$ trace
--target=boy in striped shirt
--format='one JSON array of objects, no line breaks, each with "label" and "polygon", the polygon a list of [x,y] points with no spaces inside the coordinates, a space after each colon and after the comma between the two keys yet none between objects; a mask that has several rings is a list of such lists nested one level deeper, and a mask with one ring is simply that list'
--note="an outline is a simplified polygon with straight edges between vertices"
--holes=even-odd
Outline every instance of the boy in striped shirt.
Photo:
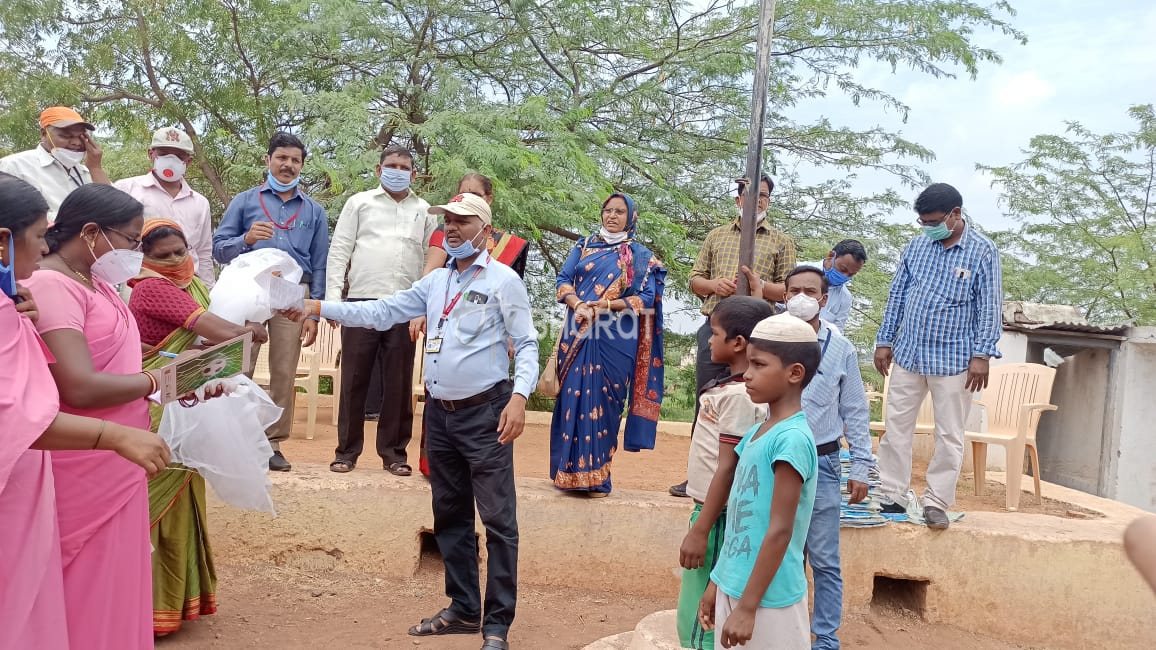
[{"label": "boy in striped shirt", "polygon": [[680,564],[684,568],[678,606],[677,625],[681,646],[695,650],[710,650],[715,647],[713,631],[704,630],[698,618],[699,605],[722,547],[726,516],[726,505],[738,460],[735,449],[744,434],[766,419],[766,407],[752,402],[746,391],[743,375],[747,368],[747,342],[755,325],[774,313],[767,301],[735,295],[720,302],[710,317],[711,334],[709,344],[711,362],[728,366],[728,372],[705,384],[699,395],[699,407],[689,454],[687,493],[696,503],[690,519],[690,528],[680,549]]}]

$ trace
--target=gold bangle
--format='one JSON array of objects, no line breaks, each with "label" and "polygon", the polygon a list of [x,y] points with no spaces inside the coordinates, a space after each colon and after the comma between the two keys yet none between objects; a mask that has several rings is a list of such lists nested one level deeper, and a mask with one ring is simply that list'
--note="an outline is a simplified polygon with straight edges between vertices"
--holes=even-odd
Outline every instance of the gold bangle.
[{"label": "gold bangle", "polygon": [[106,420],[101,420],[97,438],[92,448],[93,450],[97,449],[102,438],[107,422]]},{"label": "gold bangle", "polygon": [[145,397],[153,394],[158,391],[159,385],[157,379],[153,375],[147,371],[141,372],[148,378],[150,382],[151,390],[147,393]]}]

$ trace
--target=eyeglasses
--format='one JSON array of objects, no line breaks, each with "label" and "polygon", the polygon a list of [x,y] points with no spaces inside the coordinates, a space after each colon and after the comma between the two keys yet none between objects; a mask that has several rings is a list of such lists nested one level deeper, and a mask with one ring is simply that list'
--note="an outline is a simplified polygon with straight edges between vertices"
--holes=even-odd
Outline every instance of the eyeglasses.
[{"label": "eyeglasses", "polygon": [[113,232],[132,244],[131,250],[138,251],[142,248],[142,240],[139,238],[132,237],[118,230],[107,227],[103,230]]},{"label": "eyeglasses", "polygon": [[925,220],[919,217],[915,220],[918,225],[929,227],[935,227],[946,222],[952,216],[954,209],[946,213],[943,218],[934,220]]},{"label": "eyeglasses", "polygon": [[628,210],[620,208],[603,208],[602,213],[603,215],[607,215],[624,216],[628,215]]}]

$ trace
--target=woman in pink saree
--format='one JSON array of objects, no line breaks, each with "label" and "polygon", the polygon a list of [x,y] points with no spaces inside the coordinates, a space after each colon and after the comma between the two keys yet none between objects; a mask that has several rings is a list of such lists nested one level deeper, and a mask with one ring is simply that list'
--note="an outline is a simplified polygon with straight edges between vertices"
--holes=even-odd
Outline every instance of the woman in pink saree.
[{"label": "woman in pink saree", "polygon": [[[147,430],[150,420],[146,398],[157,390],[156,378],[142,370],[140,338],[136,323],[113,286],[139,274],[143,205],[110,185],[86,185],[73,191],[64,201],[47,236],[50,252],[26,283],[43,309],[36,326],[55,361],[50,367],[60,394],[62,412],[100,419],[130,427]],[[115,454],[97,451],[64,451],[52,453],[69,639],[73,647],[96,650],[135,650],[153,647],[151,575],[146,471]]]},{"label": "woman in pink saree", "polygon": [[66,605],[52,463],[48,449],[114,449],[156,474],[168,462],[168,451],[163,442],[146,431],[60,413],[56,386],[48,367],[50,357],[33,327],[39,313],[30,292],[15,281],[27,279],[46,250],[47,203],[31,185],[6,174],[0,174],[0,289],[0,437],[0,648],[38,648],[48,650],[67,650],[69,646]]}]

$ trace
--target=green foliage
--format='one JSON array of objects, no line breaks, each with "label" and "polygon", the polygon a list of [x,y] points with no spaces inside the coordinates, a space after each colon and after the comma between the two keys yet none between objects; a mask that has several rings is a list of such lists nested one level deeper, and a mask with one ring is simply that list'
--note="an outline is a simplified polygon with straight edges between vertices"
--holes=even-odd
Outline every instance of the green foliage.
[{"label": "green foliage", "polygon": [[[695,373],[695,365],[692,363],[685,366],[677,366],[668,364],[666,370],[666,383],[661,411],[662,420],[684,422],[694,422],[695,404],[697,400]],[[668,358],[672,363],[675,359]]]},{"label": "green foliage", "polygon": [[[479,171],[495,179],[497,225],[525,236],[534,244],[527,280],[538,308],[552,304],[553,277],[575,239],[596,227],[600,200],[614,189],[632,193],[641,205],[640,238],[669,266],[668,293],[685,296],[689,267],[708,229],[734,217],[733,184],[745,160],[757,3],[566,0],[551,2],[450,0],[187,0],[183,2],[132,0],[6,0],[0,4],[0,152],[28,148],[37,141],[36,116],[48,104],[75,105],[98,126],[112,178],[141,173],[148,167],[143,153],[152,129],[175,124],[193,135],[197,154],[188,181],[210,199],[218,216],[234,194],[259,182],[266,138],[277,128],[300,133],[310,149],[302,186],[336,215],[347,196],[374,185],[372,170],[381,146],[396,142],[414,148],[422,174],[417,189],[433,202],[449,198],[464,171]],[[875,60],[942,79],[1000,62],[1000,55],[971,41],[976,31],[995,31],[1025,43],[1007,19],[1015,13],[1008,3],[965,0],[780,0],[777,11],[764,158],[778,185],[770,218],[816,260],[836,241],[853,235],[866,241],[873,257],[853,285],[859,300],[849,330],[864,349],[884,304],[888,267],[912,229],[887,225],[883,217],[910,201],[893,191],[858,197],[849,190],[857,169],[889,171],[902,186],[926,182],[919,165],[934,158],[931,151],[879,126],[854,130],[821,116],[793,119],[787,112],[805,99],[838,94],[906,116],[907,106],[857,76],[858,64]],[[681,369],[668,378],[667,415],[694,403]],[[802,166],[822,166],[832,180],[803,184],[794,170]]]},{"label": "green foliage", "polygon": [[1128,116],[1137,123],[1133,131],[1096,135],[1077,123],[1069,123],[1065,135],[1039,135],[1031,139],[1023,162],[1003,167],[978,166],[994,176],[1008,212],[1023,223],[1019,231],[999,234],[996,239],[1004,253],[1006,292],[1013,299],[1074,305],[1084,309],[1090,321],[1108,323],[1133,322],[1147,326],[1156,322],[1156,228],[1152,191],[1156,183],[1156,116],[1152,104],[1132,107]]},{"label": "green foliage", "polygon": [[[529,235],[536,247],[534,275],[553,273],[573,238],[594,228],[599,200],[614,187],[635,194],[642,207],[642,237],[672,269],[672,287],[683,287],[689,264],[705,231],[733,214],[729,181],[740,168],[745,148],[756,11],[754,4],[571,0],[548,3],[324,0],[190,0],[186,2],[5,0],[0,9],[0,148],[22,149],[36,142],[35,115],[50,103],[78,104],[102,129],[116,175],[144,170],[143,147],[152,128],[177,124],[195,135],[197,158],[189,180],[221,209],[233,194],[259,181],[264,142],[275,128],[300,132],[311,147],[304,186],[335,213],[348,195],[373,184],[374,149],[391,141],[413,146],[425,173],[420,189],[436,201],[449,196],[460,173],[475,169],[496,179],[498,225]],[[871,232],[881,213],[899,204],[897,195],[851,197],[846,179],[805,186],[791,172],[798,163],[824,165],[836,176],[865,167],[889,170],[905,183],[924,181],[915,164],[931,159],[931,151],[877,127],[860,131],[832,124],[823,117],[796,123],[783,112],[805,98],[837,93],[905,114],[903,103],[855,78],[858,63],[873,59],[942,78],[1000,61],[998,54],[969,41],[975,30],[996,30],[1023,41],[1004,18],[1014,13],[1005,1],[987,5],[963,0],[876,2],[864,0],[795,0],[778,2],[765,159],[782,181],[773,219],[802,239]]]}]

